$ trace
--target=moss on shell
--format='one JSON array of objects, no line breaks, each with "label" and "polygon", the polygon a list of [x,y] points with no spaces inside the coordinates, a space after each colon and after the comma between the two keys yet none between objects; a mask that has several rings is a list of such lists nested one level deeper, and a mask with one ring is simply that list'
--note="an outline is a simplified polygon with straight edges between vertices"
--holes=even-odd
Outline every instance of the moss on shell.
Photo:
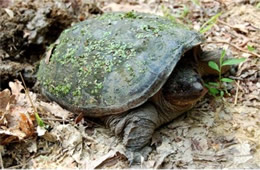
[{"label": "moss on shell", "polygon": [[[172,41],[167,37],[178,37],[178,43],[185,42],[188,35],[182,35],[178,29],[174,30],[176,25],[161,17],[145,14],[131,12],[129,13],[110,13],[76,24],[72,27],[64,31],[60,36],[51,56],[49,64],[42,62],[38,74],[38,78],[44,89],[57,97],[63,96],[69,104],[85,106],[89,104],[98,105],[99,103],[106,104],[112,104],[117,102],[113,100],[126,100],[119,97],[110,95],[118,93],[128,93],[119,90],[120,86],[124,87],[130,87],[137,88],[134,86],[142,81],[140,74],[146,74],[153,67],[157,67],[158,61],[164,64],[163,58],[169,50],[166,46]],[[156,73],[160,68],[154,68],[158,70],[151,70]],[[158,38],[160,41],[157,45]],[[114,84],[110,81],[115,81]]]}]

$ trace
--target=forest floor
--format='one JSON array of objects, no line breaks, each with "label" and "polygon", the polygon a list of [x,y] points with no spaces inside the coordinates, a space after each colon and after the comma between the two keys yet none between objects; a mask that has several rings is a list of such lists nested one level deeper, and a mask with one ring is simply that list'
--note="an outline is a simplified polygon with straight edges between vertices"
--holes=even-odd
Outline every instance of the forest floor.
[{"label": "forest floor", "polygon": [[[173,1],[165,0],[102,0],[96,1],[72,0],[53,0],[37,1],[1,0],[0,5],[0,100],[0,168],[130,168],[126,158],[124,148],[120,139],[102,125],[63,109],[55,103],[46,101],[40,94],[35,83],[35,74],[40,58],[43,58],[47,46],[54,42],[58,37],[60,32],[72,24],[102,13],[110,11],[136,11],[156,14],[181,22],[198,31],[211,18],[220,14],[218,18],[211,23],[212,27],[204,33],[205,38],[204,49],[211,49],[222,48],[230,50],[235,58],[246,58],[246,61],[238,65],[235,75],[226,74],[235,80],[228,87],[231,96],[216,98],[208,95],[192,109],[175,120],[157,130],[153,136],[151,144],[153,149],[147,160],[143,160],[140,165],[133,165],[131,168],[260,168],[260,43],[260,1],[248,0],[177,0]],[[44,128],[40,127],[36,122],[35,112],[37,112],[45,124]],[[21,71],[29,91],[25,90],[19,75]]]}]

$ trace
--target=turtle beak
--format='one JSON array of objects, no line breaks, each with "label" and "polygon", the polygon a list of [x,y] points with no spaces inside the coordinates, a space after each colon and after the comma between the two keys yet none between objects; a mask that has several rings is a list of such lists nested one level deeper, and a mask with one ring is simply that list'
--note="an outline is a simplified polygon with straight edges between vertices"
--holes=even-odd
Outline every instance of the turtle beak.
[{"label": "turtle beak", "polygon": [[196,93],[193,92],[193,95],[189,94],[189,96],[185,96],[185,95],[181,97],[180,96],[177,98],[176,99],[172,97],[170,100],[171,103],[175,105],[184,106],[193,106],[195,104],[205,96],[208,91],[209,90],[205,87],[201,86],[201,88],[200,86]]}]

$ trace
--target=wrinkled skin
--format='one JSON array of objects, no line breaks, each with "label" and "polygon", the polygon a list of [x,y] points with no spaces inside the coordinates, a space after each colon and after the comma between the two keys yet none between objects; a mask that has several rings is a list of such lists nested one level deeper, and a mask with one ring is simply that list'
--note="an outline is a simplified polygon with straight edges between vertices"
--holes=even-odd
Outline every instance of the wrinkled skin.
[{"label": "wrinkled skin", "polygon": [[[183,113],[191,109],[207,92],[206,88],[203,85],[202,75],[198,72],[197,66],[191,58],[183,58],[178,64],[169,78],[161,90],[156,94],[146,103],[140,107],[131,110],[123,114],[109,116],[104,119],[107,126],[117,135],[123,137],[123,143],[126,147],[127,151],[127,156],[131,164],[132,163],[137,163],[141,161],[141,156],[146,159],[151,149],[148,145],[155,129],[166,123],[171,121]],[[217,61],[217,58],[212,58],[212,53],[204,52],[204,61]],[[215,56],[221,52],[219,51],[215,51]],[[210,69],[209,67],[204,69]]]},{"label": "wrinkled skin", "polygon": [[106,125],[117,135],[122,137],[127,150],[127,156],[131,163],[140,162],[141,156],[146,157],[151,150],[149,146],[150,140],[156,128],[172,120],[193,107],[206,93],[201,76],[216,73],[207,66],[208,61],[217,61],[221,51],[202,52],[200,44],[204,41],[200,34],[186,28],[162,17],[147,14],[131,13],[114,13],[106,14],[96,18],[90,19],[75,25],[62,33],[57,44],[52,45],[53,51],[47,62],[43,60],[40,65],[38,73],[38,79],[42,87],[43,94],[72,112],[82,112],[85,116],[103,119]]}]

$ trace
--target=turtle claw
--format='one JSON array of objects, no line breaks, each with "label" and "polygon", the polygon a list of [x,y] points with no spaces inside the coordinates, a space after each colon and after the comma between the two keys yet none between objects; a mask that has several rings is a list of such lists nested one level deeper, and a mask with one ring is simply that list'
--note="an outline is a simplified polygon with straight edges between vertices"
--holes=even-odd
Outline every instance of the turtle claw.
[{"label": "turtle claw", "polygon": [[152,149],[150,146],[146,146],[141,149],[137,151],[133,151],[129,150],[126,151],[126,156],[129,162],[129,164],[130,166],[138,164],[140,164],[144,161],[148,159],[149,154],[151,153]]}]

